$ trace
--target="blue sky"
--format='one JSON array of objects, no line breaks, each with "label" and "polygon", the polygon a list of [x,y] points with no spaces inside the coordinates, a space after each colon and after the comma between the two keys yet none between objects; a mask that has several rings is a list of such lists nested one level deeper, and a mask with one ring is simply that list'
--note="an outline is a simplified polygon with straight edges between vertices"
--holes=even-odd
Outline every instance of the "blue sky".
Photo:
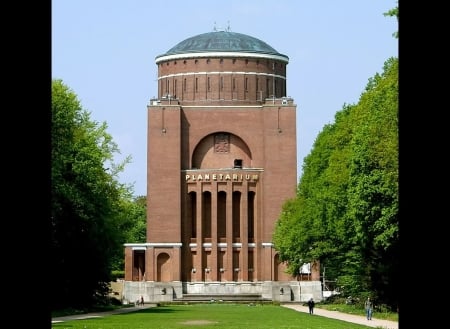
[{"label": "blue sky", "polygon": [[290,57],[287,69],[287,95],[292,97],[297,105],[297,172],[300,179],[304,157],[308,155],[318,134],[326,124],[334,122],[334,116],[345,104],[356,104],[370,77],[382,72],[383,64],[389,57],[398,56],[398,40],[391,35],[399,29],[397,19],[382,14],[397,6],[397,0],[277,0],[234,0],[222,1],[190,0],[155,1],[143,0],[52,0],[52,78],[61,79],[78,97],[83,108],[90,112],[92,121],[107,122],[108,130],[122,153],[116,157],[116,163],[131,154],[132,161],[120,176],[120,182],[133,185],[134,196],[146,195],[147,125],[147,105],[150,99],[157,95],[157,69],[155,58],[187,38],[229,26],[231,31],[246,34],[264,41],[279,52]]}]

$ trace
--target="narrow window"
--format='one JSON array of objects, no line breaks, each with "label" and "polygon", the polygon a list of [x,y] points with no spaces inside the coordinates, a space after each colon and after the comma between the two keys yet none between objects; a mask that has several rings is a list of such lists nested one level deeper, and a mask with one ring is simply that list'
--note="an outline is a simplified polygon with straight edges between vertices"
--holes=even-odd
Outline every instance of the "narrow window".
[{"label": "narrow window", "polygon": [[198,89],[198,78],[196,78],[195,81],[195,90],[197,93]]},{"label": "narrow window", "polygon": [[248,91],[248,78],[245,78],[245,91]]},{"label": "narrow window", "polygon": [[223,90],[224,86],[224,78],[222,77],[220,77],[220,90]]},{"label": "narrow window", "polygon": [[183,84],[183,88],[185,92],[186,90],[186,78],[184,78]]},{"label": "narrow window", "polygon": [[210,77],[208,77],[207,80],[207,86],[209,92],[211,90],[210,81]]},{"label": "narrow window", "polygon": [[233,78],[232,81],[232,88],[234,92],[236,88],[235,78]]}]

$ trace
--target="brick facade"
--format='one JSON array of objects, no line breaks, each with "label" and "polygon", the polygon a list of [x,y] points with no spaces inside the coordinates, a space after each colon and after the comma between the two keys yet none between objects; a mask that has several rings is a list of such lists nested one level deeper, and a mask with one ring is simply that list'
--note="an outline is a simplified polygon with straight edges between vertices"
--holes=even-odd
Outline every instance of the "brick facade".
[{"label": "brick facade", "polygon": [[209,53],[200,54],[194,53],[159,57],[156,62],[158,69],[158,98],[150,100],[148,107],[147,174],[147,244],[126,244],[125,257],[125,281],[184,282],[237,282],[288,281],[297,279],[285,273],[285,264],[281,263],[272,244],[272,234],[283,204],[287,199],[295,197],[297,184],[296,125],[296,106],[286,91],[286,69],[288,61],[272,54],[232,53]]}]

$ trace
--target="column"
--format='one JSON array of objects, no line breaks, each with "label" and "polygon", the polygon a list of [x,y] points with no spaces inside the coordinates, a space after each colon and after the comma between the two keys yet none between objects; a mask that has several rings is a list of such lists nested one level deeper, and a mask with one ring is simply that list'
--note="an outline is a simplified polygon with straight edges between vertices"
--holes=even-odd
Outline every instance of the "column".
[{"label": "column", "polygon": [[242,273],[242,281],[248,281],[248,183],[246,180],[243,184],[242,194],[240,200],[240,212],[241,216],[240,221],[240,237],[242,245],[240,255],[240,265]]},{"label": "column", "polygon": [[217,189],[217,182],[213,182],[211,190],[211,249],[211,271],[210,276],[212,281],[219,281],[218,273],[219,275],[218,260],[218,248],[217,217],[217,209],[218,205],[217,204],[218,200]]},{"label": "column", "polygon": [[197,232],[196,243],[197,244],[196,249],[197,256],[194,262],[194,268],[196,268],[196,273],[194,274],[197,281],[202,281],[204,276],[203,259],[203,250],[202,243],[203,239],[202,224],[202,201],[203,197],[201,189],[201,182],[196,182],[196,215],[195,223]]},{"label": "column", "polygon": [[132,248],[133,247],[126,247],[125,250],[125,281],[132,281],[133,279],[133,268],[134,254]]},{"label": "column", "polygon": [[172,269],[172,273],[171,278],[172,276],[172,281],[180,281],[181,279],[181,248],[177,246],[174,246],[172,250],[171,256],[172,258],[172,264],[173,268]]},{"label": "column", "polygon": [[233,197],[232,192],[232,183],[228,181],[226,191],[226,238],[227,248],[226,252],[227,266],[226,270],[225,275],[227,281],[233,281],[233,270],[234,272],[233,263],[233,248],[232,244],[233,240],[232,215],[232,205],[233,207],[232,200]]},{"label": "column", "polygon": [[156,281],[156,275],[157,267],[156,260],[154,256],[154,248],[152,247],[147,247],[145,254],[146,269],[145,278],[146,281]]}]

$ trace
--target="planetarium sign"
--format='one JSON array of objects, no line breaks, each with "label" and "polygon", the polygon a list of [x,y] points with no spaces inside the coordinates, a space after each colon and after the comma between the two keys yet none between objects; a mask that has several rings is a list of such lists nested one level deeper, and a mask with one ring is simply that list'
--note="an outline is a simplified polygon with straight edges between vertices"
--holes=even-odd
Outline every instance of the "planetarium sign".
[{"label": "planetarium sign", "polygon": [[201,174],[186,174],[185,179],[187,182],[192,181],[190,182],[197,181],[258,181],[260,175],[256,174],[251,174],[231,173],[205,173]]}]

